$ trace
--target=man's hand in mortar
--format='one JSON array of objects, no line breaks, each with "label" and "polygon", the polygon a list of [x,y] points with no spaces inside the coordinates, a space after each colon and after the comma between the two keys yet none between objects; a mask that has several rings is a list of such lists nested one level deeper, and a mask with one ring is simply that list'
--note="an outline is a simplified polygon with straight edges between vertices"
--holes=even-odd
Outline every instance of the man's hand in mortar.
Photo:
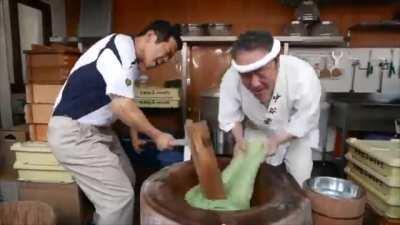
[{"label": "man's hand in mortar", "polygon": [[271,156],[275,155],[275,154],[278,149],[279,144],[278,144],[276,140],[272,138],[266,138],[264,144],[265,149],[266,153],[266,156]]},{"label": "man's hand in mortar", "polygon": [[235,157],[239,155],[244,153],[246,150],[246,143],[245,139],[244,140],[243,138],[236,141],[233,152],[234,156]]},{"label": "man's hand in mortar", "polygon": [[244,139],[243,126],[241,122],[236,122],[231,132],[235,140],[235,144],[233,153],[234,155],[234,157],[240,155],[246,151],[246,140]]},{"label": "man's hand in mortar", "polygon": [[281,131],[281,132],[276,133],[268,138],[268,136],[265,140],[265,148],[267,152],[267,156],[271,156],[276,154],[276,152],[278,149],[279,145],[287,142],[295,138],[296,137],[292,135],[285,131]]}]

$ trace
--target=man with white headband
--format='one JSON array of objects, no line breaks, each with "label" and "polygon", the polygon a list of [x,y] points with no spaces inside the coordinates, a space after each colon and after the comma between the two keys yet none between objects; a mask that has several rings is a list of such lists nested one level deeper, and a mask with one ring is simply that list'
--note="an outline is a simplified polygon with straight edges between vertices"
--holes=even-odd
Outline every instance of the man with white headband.
[{"label": "man with white headband", "polygon": [[312,153],[311,148],[317,148],[319,139],[318,123],[319,119],[319,105],[321,93],[320,82],[312,66],[302,60],[292,56],[280,55],[280,42],[272,37],[270,33],[259,31],[250,31],[240,35],[238,39],[233,45],[231,66],[225,73],[220,86],[219,123],[221,129],[232,133],[235,139],[235,154],[239,151],[244,149],[244,141],[253,138],[264,138],[267,155],[266,162],[276,166],[285,163],[286,169],[296,180],[300,185],[311,176],[312,164]]}]

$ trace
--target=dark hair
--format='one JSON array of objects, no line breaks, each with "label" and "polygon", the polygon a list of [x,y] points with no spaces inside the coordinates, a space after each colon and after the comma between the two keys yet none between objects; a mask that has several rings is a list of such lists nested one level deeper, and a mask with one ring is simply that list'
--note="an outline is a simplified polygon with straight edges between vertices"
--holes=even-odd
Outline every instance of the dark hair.
[{"label": "dark hair", "polygon": [[273,39],[272,35],[268,32],[262,31],[248,31],[239,35],[238,40],[233,43],[232,49],[231,54],[232,52],[232,57],[235,58],[238,52],[243,51],[249,51],[257,49],[263,49],[269,52],[272,48],[273,43]]},{"label": "dark hair", "polygon": [[177,44],[177,50],[180,50],[182,47],[182,41],[180,37],[181,34],[180,27],[177,23],[173,25],[167,21],[163,20],[155,20],[146,26],[138,35],[139,36],[146,34],[146,32],[150,31],[150,30],[154,31],[157,37],[157,42],[163,42],[168,41],[170,37],[174,38]]}]

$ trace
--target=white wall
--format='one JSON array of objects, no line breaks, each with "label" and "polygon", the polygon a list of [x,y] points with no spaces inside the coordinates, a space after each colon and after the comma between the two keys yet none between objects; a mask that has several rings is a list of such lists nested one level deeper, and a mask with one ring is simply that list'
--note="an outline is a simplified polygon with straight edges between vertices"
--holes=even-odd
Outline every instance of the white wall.
[{"label": "white wall", "polygon": [[4,128],[8,128],[13,125],[12,116],[11,104],[10,89],[10,74],[13,72],[9,70],[12,66],[12,61],[10,61],[12,58],[10,45],[11,41],[11,37],[9,15],[9,6],[7,1],[0,0],[0,116],[1,122],[0,127]]},{"label": "white wall", "polygon": [[50,0],[49,2],[51,7],[51,11],[52,29],[52,36],[56,36],[65,37],[66,35],[66,18],[65,5],[65,1],[63,0]]},{"label": "white wall", "polygon": [[[291,48],[288,53],[291,55],[297,56],[307,61],[316,68],[316,64],[319,64],[319,69],[324,68],[324,57],[327,57],[328,64],[327,66],[329,70],[333,65],[332,51],[335,51],[336,55],[343,51],[343,56],[338,67],[343,70],[343,75],[336,78],[319,78],[324,91],[329,92],[348,92],[351,88],[351,81],[353,68],[351,64],[355,59],[359,60],[361,68],[366,68],[369,56],[369,51],[372,50],[371,61],[373,68],[373,73],[367,77],[365,70],[356,69],[354,88],[355,92],[377,92],[379,81],[380,69],[378,65],[380,61],[386,58],[389,63],[391,60],[391,48],[321,48],[317,49]],[[395,69],[395,74],[388,78],[388,71],[384,71],[382,90],[383,93],[400,93],[400,48],[393,48],[393,61]],[[336,129],[332,127],[326,129],[327,119],[324,124],[320,124],[320,131],[321,135],[327,135],[326,143],[321,143],[321,146],[326,148],[327,151],[331,151],[334,149]],[[316,159],[320,159],[321,155],[318,151],[314,151],[312,156]],[[321,117],[327,117],[328,115],[321,109]],[[318,75],[320,70],[316,69]]]},{"label": "white wall", "polygon": [[20,46],[21,58],[23,77],[24,82],[26,82],[26,66],[24,50],[31,50],[31,44],[43,44],[43,29],[42,12],[35,8],[30,7],[26,5],[18,3],[18,18],[19,26]]},{"label": "white wall", "polygon": [[[391,48],[325,48],[315,49],[291,48],[289,54],[297,56],[304,59],[314,66],[318,63],[320,64],[320,68],[324,67],[324,57],[328,57],[328,68],[333,67],[333,59],[331,55],[332,51],[336,53],[343,52],[343,57],[340,61],[339,67],[343,70],[343,75],[336,78],[321,78],[321,84],[325,91],[330,92],[348,92],[351,86],[352,66],[351,66],[353,59],[358,59],[360,62],[360,67],[365,68],[368,61],[369,51],[372,50],[371,62],[373,66],[373,73],[367,78],[365,70],[356,69],[355,80],[354,86],[355,92],[377,92],[379,81],[380,69],[378,65],[381,60],[386,58],[390,63],[391,59]],[[394,52],[394,56],[393,60],[396,72],[390,79],[388,76],[388,70],[384,71],[383,86],[383,93],[400,93],[400,75],[399,70],[400,52],[400,48],[393,48]]]}]

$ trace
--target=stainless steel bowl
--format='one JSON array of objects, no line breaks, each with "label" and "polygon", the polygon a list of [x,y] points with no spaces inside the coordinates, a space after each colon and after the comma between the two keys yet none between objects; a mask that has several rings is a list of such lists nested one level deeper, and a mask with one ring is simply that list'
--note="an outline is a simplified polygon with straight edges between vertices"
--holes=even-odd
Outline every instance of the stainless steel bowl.
[{"label": "stainless steel bowl", "polygon": [[339,35],[339,31],[337,27],[334,22],[330,21],[323,21],[320,23],[318,23],[312,26],[311,32],[311,36],[335,36]]},{"label": "stainless steel bowl", "polygon": [[181,31],[182,35],[193,36],[199,36],[206,35],[206,26],[205,24],[195,23],[189,23],[185,24],[181,24]]},{"label": "stainless steel bowl", "polygon": [[212,23],[208,24],[208,33],[209,35],[218,36],[227,35],[231,35],[231,32],[232,24],[218,23]]},{"label": "stainless steel bowl", "polygon": [[308,34],[307,29],[305,25],[305,24],[300,21],[290,21],[292,22],[288,25],[286,25],[283,31],[284,35],[291,36],[307,36]]},{"label": "stainless steel bowl", "polygon": [[318,193],[322,195],[340,199],[357,199],[362,197],[364,193],[364,189],[352,182],[348,180],[330,177],[316,177],[308,179],[304,182],[303,187],[312,191]]}]

